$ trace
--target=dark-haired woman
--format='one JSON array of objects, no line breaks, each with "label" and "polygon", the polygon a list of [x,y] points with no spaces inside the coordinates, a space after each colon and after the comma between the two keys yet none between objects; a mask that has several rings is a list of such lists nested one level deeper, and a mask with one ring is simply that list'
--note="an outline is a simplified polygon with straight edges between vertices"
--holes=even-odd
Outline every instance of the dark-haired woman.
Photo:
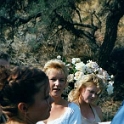
[{"label": "dark-haired woman", "polygon": [[52,100],[50,96],[49,95],[49,85],[48,78],[44,72],[36,68],[26,67],[15,67],[11,72],[7,80],[5,85],[3,87],[1,93],[1,97],[0,102],[2,107],[2,111],[7,115],[8,119],[7,123],[5,124],[34,124],[38,121],[43,120],[48,118],[50,114]]},{"label": "dark-haired woman", "polygon": [[[0,91],[1,91],[5,83],[7,78],[8,78],[10,71],[7,67],[6,69],[6,66],[1,65],[1,61],[0,63]],[[0,124],[5,123],[7,120],[6,116],[3,112],[2,114],[2,110],[0,106]],[[5,63],[5,65],[6,65],[6,64]]]}]

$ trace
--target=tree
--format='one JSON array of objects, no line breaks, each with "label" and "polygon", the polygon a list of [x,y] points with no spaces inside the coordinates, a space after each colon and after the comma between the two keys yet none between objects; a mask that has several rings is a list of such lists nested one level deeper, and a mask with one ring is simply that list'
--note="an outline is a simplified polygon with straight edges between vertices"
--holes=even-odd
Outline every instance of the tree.
[{"label": "tree", "polygon": [[116,40],[117,36],[118,26],[119,21],[122,17],[124,14],[124,1],[122,0],[115,0],[111,1],[111,0],[105,5],[107,6],[108,4],[108,7],[107,7],[109,11],[108,10],[108,15],[106,21],[106,28],[103,44],[101,45],[101,49],[99,53],[99,63],[102,67],[107,68],[108,66],[109,58],[112,51],[114,47]]},{"label": "tree", "polygon": [[[124,1],[122,0],[102,0],[90,1],[82,0],[84,1],[76,0],[54,0],[54,2],[50,0],[2,0],[1,2],[0,9],[1,7],[0,16],[0,22],[1,26],[0,31],[0,40],[3,42],[8,42],[5,38],[5,33],[4,33],[7,28],[10,28],[10,37],[11,41],[8,46],[10,50],[9,51],[13,50],[12,49],[11,44],[16,41],[14,41],[14,36],[18,34],[16,34],[19,26],[27,24],[30,22],[34,23],[33,32],[35,29],[35,33],[39,32],[43,32],[37,28],[41,27],[44,32],[42,33],[45,42],[60,42],[62,37],[62,33],[64,32],[68,32],[68,34],[73,36],[75,37],[71,39],[76,42],[77,39],[81,39],[85,41],[90,47],[92,51],[98,51],[99,55],[97,59],[98,62],[101,67],[105,68],[109,67],[108,66],[109,57],[114,47],[117,36],[117,29],[119,21],[123,15],[124,13]],[[106,16],[106,22],[105,24],[106,26],[104,38],[102,45],[100,47],[96,39],[95,33],[99,30],[97,29],[101,30],[103,21],[102,20],[103,16],[105,18]],[[80,5],[84,5],[83,7],[86,7],[85,12],[82,13],[81,9],[83,8],[78,6]],[[27,28],[25,32],[32,29]],[[40,18],[40,21],[37,22],[37,18]],[[92,8],[92,7],[95,3],[97,5]],[[99,8],[96,9],[96,6]],[[37,43],[36,41],[35,44]]]}]

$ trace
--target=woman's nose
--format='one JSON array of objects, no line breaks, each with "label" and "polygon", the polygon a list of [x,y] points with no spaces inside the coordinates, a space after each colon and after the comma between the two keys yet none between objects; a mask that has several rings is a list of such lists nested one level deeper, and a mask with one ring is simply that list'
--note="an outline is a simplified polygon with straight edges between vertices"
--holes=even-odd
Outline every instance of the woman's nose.
[{"label": "woman's nose", "polygon": [[57,79],[55,82],[55,85],[59,85],[60,83],[59,79],[58,81]]},{"label": "woman's nose", "polygon": [[96,97],[96,93],[93,93],[92,96],[94,99]]}]

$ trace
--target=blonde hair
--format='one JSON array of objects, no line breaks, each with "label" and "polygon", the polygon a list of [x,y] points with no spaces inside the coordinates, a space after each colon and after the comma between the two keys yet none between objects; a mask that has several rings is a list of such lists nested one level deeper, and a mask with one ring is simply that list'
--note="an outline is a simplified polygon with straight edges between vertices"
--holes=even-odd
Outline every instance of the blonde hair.
[{"label": "blonde hair", "polygon": [[56,69],[62,71],[64,74],[67,81],[68,71],[68,70],[64,62],[60,60],[56,59],[51,59],[53,60],[50,60],[45,64],[44,69],[43,69],[46,74],[47,74],[49,69]]},{"label": "blonde hair", "polygon": [[93,86],[94,85],[99,89],[98,93],[100,93],[105,86],[102,80],[103,79],[101,79],[97,76],[94,74],[89,74],[82,76],[75,84],[75,88],[70,92],[68,96],[68,100],[71,102],[74,102],[78,104],[78,103],[82,89],[85,88],[89,86]]}]

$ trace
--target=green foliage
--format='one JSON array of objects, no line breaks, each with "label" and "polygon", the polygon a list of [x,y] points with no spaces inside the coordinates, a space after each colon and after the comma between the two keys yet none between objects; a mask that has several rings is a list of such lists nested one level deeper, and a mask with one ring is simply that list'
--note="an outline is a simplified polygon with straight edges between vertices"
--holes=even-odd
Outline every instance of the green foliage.
[{"label": "green foliage", "polygon": [[[43,19],[46,19],[42,21],[46,22],[47,25],[54,23],[53,22],[57,24],[60,24],[60,20],[58,19],[58,15],[62,17],[66,20],[69,21],[71,20],[71,16],[72,10],[72,8],[73,10],[72,5],[69,0],[55,0],[54,2],[52,1],[45,1],[44,4],[45,6],[44,5],[42,11],[43,9]],[[73,0],[71,1],[74,2]],[[45,21],[48,20],[47,22]],[[73,4],[74,6],[74,3]],[[45,7],[45,9],[44,8]]]},{"label": "green foliage", "polygon": [[0,14],[1,16],[5,16],[6,11],[4,7],[3,6],[0,10]]},{"label": "green foliage", "polygon": [[36,28],[28,27],[28,29],[27,29],[30,34],[36,33],[37,31],[37,29]]},{"label": "green foliage", "polygon": [[31,40],[28,44],[30,47],[32,52],[37,52],[41,46],[41,42],[32,40],[32,42]]},{"label": "green foliage", "polygon": [[26,10],[27,10],[29,14],[35,14],[40,12],[43,13],[44,8],[45,10],[45,5],[43,0],[39,0],[37,1],[38,2],[34,1],[29,5],[28,6]]},{"label": "green foliage", "polygon": [[61,57],[61,59],[65,64],[66,65],[68,66],[69,64],[69,74],[73,74],[76,73],[77,70],[75,69],[75,65],[68,61],[67,61],[66,57]]},{"label": "green foliage", "polygon": [[[114,15],[122,11],[118,10],[121,8],[122,10],[123,6],[123,1],[102,0],[102,1],[98,0],[99,4],[100,7],[93,13],[89,10],[91,9],[89,5],[93,2],[85,0],[53,0],[55,1],[49,0],[1,0],[0,9],[0,31],[1,35],[0,37],[4,37],[5,33],[7,34],[4,29],[10,29],[12,42],[14,42],[17,31],[20,25],[20,27],[24,27],[22,30],[22,36],[24,39],[25,32],[34,33],[40,34],[42,32],[45,41],[54,42],[60,43],[60,41],[67,42],[64,40],[71,40],[70,37],[64,39],[65,35],[64,34],[66,31],[68,35],[73,35],[77,40],[81,38],[82,41],[87,42],[87,46],[90,46],[96,48],[96,49],[100,47],[97,44],[95,34],[97,29],[100,27],[100,28],[101,32],[103,28],[102,26],[105,21],[106,21],[104,16],[104,21],[103,23],[100,21],[98,25],[99,27],[97,27],[97,23],[93,23],[96,21],[94,20],[89,20],[93,22],[88,22],[88,20],[89,16],[86,15],[86,17],[82,15],[80,15],[83,10],[83,12],[85,16],[84,10],[78,6],[77,7],[77,2],[80,2],[88,5],[89,15],[93,16],[96,15],[102,5],[102,10],[106,9],[106,14],[108,10],[107,8],[111,9],[110,8],[114,7],[114,12],[113,9],[110,11],[108,11],[112,13],[109,15]],[[113,26],[116,24],[114,22],[112,27],[111,25],[109,29],[109,30],[106,30],[106,34],[110,32],[110,34],[104,38],[106,40],[106,44],[102,47],[103,51],[100,56],[101,56],[106,59],[100,59],[97,61],[101,61],[101,63],[106,62],[112,49],[114,46],[115,39],[108,39],[116,36],[117,29],[115,28],[114,30]],[[31,45],[34,51],[37,48],[39,48],[40,44],[39,42],[35,44],[35,42],[31,40]],[[114,18],[114,20],[110,20],[107,27],[113,22],[117,19],[115,17],[119,17],[118,15],[114,17],[110,17],[111,18],[109,19]],[[27,28],[28,22],[32,22],[33,24],[32,28],[28,29]],[[111,33],[111,32],[115,31],[115,34]],[[34,29],[37,28],[41,28],[37,30]],[[102,41],[100,41],[100,46],[102,43]],[[100,16],[99,20],[102,20]],[[111,5],[109,4],[113,5],[115,6],[109,6]],[[84,23],[86,20],[86,24]],[[107,57],[104,56],[107,55]],[[103,16],[103,11],[102,14]],[[73,17],[74,14],[74,19]]]}]

